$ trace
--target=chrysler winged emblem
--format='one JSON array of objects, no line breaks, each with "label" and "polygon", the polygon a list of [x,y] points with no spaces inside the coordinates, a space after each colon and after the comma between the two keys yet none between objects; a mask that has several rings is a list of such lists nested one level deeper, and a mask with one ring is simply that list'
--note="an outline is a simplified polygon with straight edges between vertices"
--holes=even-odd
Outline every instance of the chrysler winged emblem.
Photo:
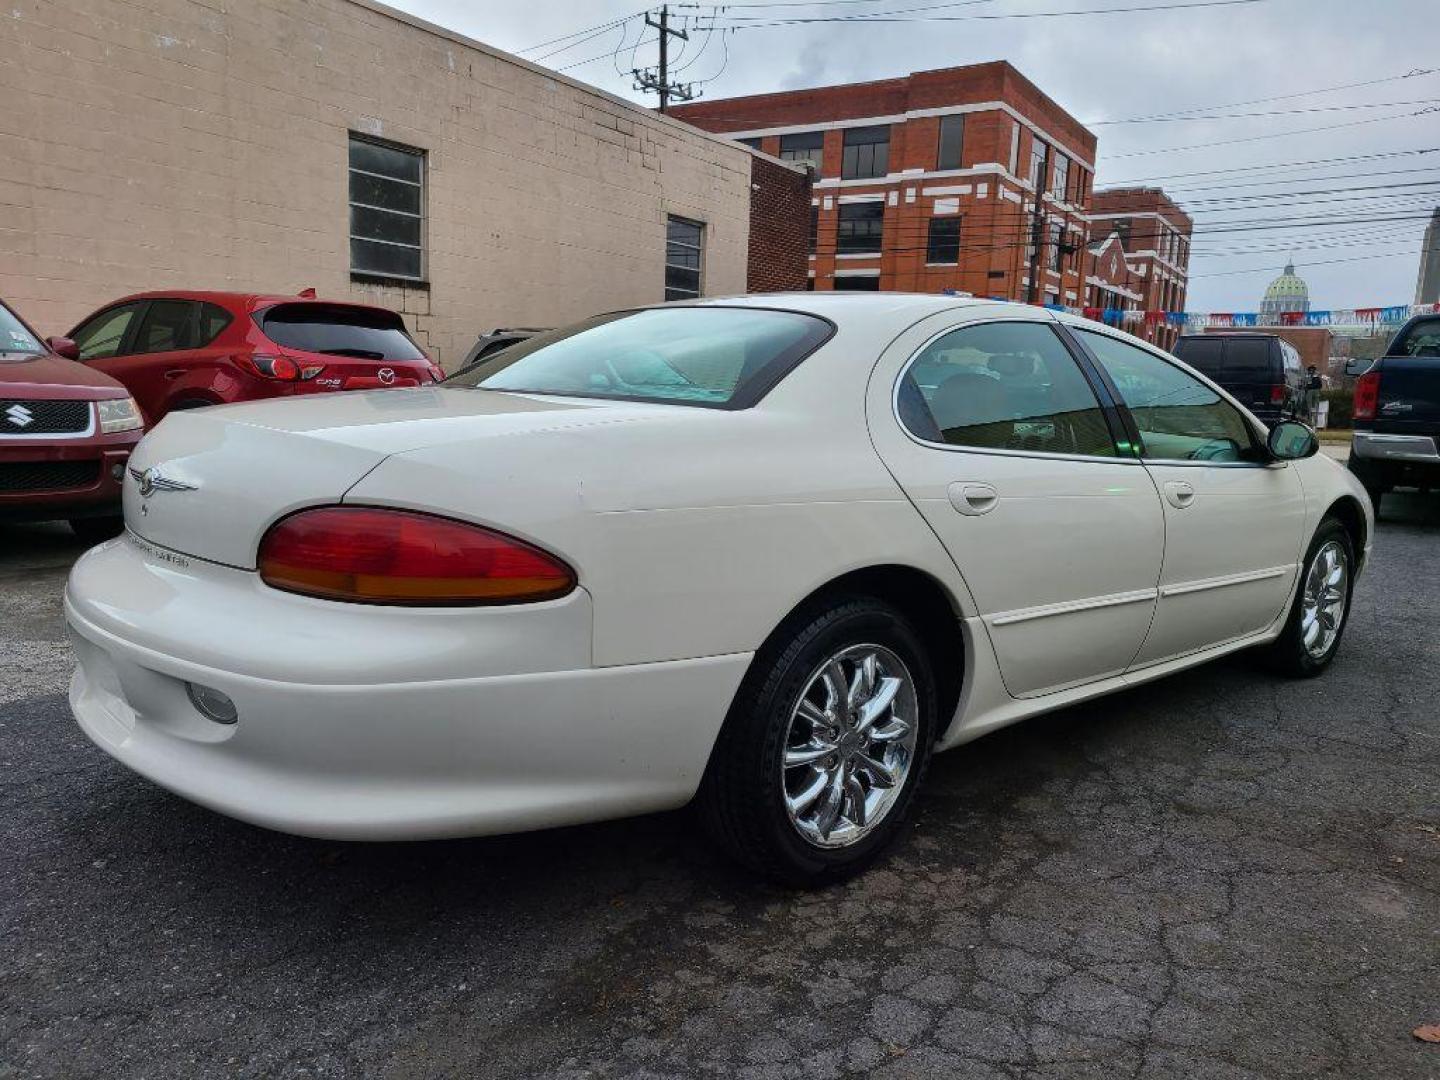
[{"label": "chrysler winged emblem", "polygon": [[147,499],[157,491],[184,491],[195,490],[198,485],[166,477],[157,465],[142,471],[131,466],[128,471],[138,484],[140,496]]}]

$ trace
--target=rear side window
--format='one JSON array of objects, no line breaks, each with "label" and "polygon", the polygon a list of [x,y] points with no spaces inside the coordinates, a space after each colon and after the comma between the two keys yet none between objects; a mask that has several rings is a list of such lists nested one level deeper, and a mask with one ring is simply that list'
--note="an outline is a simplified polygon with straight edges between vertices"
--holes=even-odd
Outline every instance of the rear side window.
[{"label": "rear side window", "polygon": [[1223,339],[1213,338],[1184,338],[1178,343],[1174,354],[1191,366],[1213,378],[1219,378],[1223,361],[1224,343]]},{"label": "rear side window", "polygon": [[1255,382],[1262,383],[1274,381],[1271,375],[1278,375],[1274,363],[1270,339],[1256,338],[1233,338],[1228,341],[1224,371],[1224,377],[1231,382]]},{"label": "rear side window", "polygon": [[1024,322],[1000,322],[964,327],[936,339],[915,357],[897,389],[897,406],[901,421],[917,437],[960,447],[1114,457],[1117,451],[1096,397],[1074,359],[1048,325]]},{"label": "rear side window", "polygon": [[265,335],[277,345],[305,352],[377,361],[410,361],[424,359],[424,354],[410,338],[399,315],[388,311],[339,305],[309,304],[281,304],[258,313],[255,318]]},{"label": "rear side window", "polygon": [[1400,333],[1387,351],[1387,355],[1402,356],[1440,357],[1440,318],[1417,321]]},{"label": "rear side window", "polygon": [[609,314],[513,344],[447,380],[448,385],[517,392],[646,401],[735,409],[750,407],[833,332],[832,324],[810,315],[776,310],[706,306],[653,309]]},{"label": "rear side window", "polygon": [[172,300],[155,300],[150,302],[141,322],[135,341],[129,351],[133,353],[152,353],[191,349],[200,346],[200,334],[198,305],[190,301]]},{"label": "rear side window", "polygon": [[209,302],[201,304],[201,345],[205,346],[210,344],[229,324],[232,320],[231,314],[223,308]]}]

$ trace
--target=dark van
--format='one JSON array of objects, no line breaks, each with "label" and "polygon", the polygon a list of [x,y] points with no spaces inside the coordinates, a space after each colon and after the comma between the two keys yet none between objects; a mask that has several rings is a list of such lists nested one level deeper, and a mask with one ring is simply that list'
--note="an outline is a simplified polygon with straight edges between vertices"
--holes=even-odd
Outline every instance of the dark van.
[{"label": "dark van", "polygon": [[1284,418],[1298,418],[1307,423],[1313,422],[1310,405],[1310,377],[1303,367],[1299,353],[1293,346],[1273,334],[1236,332],[1216,334],[1188,335],[1180,337],[1174,351],[1175,355],[1219,384],[1266,424],[1273,424]]}]

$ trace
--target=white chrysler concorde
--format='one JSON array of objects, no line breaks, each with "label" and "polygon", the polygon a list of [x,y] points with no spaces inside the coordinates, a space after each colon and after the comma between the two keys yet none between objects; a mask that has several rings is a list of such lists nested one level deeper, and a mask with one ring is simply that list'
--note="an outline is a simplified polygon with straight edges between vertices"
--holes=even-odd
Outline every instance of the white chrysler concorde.
[{"label": "white chrysler concorde", "polygon": [[859,869],[898,832],[932,755],[1006,724],[1258,645],[1288,674],[1315,675],[1334,657],[1374,527],[1368,497],[1298,423],[1267,430],[1214,384],[1150,345],[1091,322],[1019,305],[922,295],[803,293],[702,301],[611,313],[510,346],[435,387],[319,396],[174,413],[139,445],[125,487],[126,534],[80,558],[67,585],[66,612],[79,657],[69,700],[86,734],[131,769],[198,803],[263,826],[311,836],[377,840],[511,832],[674,808],[697,798],[706,825],[734,855],[774,877],[807,882]]}]

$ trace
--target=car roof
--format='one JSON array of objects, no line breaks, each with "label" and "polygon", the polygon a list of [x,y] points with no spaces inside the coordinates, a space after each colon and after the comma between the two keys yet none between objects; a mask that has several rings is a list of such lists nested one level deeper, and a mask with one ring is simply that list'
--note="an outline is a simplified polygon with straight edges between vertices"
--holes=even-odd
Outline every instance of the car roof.
[{"label": "car roof", "polygon": [[842,291],[807,291],[760,293],[702,298],[690,301],[672,302],[655,307],[707,306],[779,308],[833,318],[904,316],[917,320],[933,313],[978,306],[1034,312],[1036,307],[1012,302],[938,294],[879,291],[874,293]]},{"label": "car roof", "polygon": [[127,302],[164,299],[211,302],[223,306],[251,311],[281,303],[294,304],[314,304],[351,307],[390,312],[387,308],[346,299],[331,299],[296,295],[252,293],[231,291],[171,289],[154,290],[126,295],[103,306],[108,307]]}]

